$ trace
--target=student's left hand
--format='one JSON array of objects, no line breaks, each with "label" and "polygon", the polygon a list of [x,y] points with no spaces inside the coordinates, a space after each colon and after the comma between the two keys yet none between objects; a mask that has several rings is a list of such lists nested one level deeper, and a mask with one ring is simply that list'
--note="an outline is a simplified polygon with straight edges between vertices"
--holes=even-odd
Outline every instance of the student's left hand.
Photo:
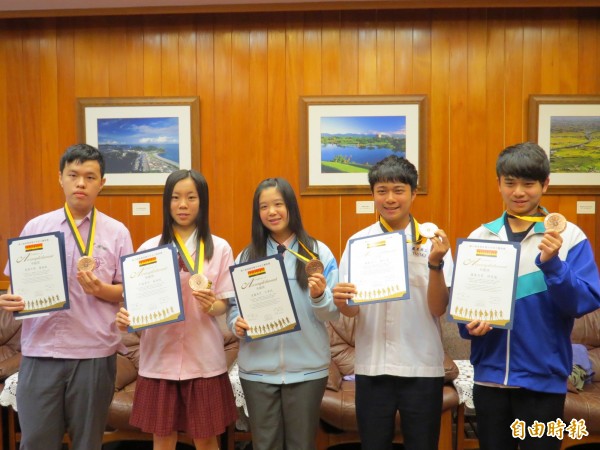
[{"label": "student's left hand", "polygon": [[439,265],[448,251],[450,247],[450,243],[448,238],[445,233],[442,229],[438,229],[435,233],[434,237],[430,239],[432,245],[429,257],[430,262],[435,265]]},{"label": "student's left hand", "polygon": [[86,294],[97,296],[100,292],[102,288],[102,282],[94,275],[92,271],[79,271],[77,274],[77,280],[83,289]]},{"label": "student's left hand", "polygon": [[308,284],[310,295],[312,299],[318,298],[322,295],[325,290],[326,286],[326,279],[323,274],[318,273],[314,273],[308,277]]},{"label": "student's left hand", "polygon": [[538,248],[541,252],[540,257],[540,262],[544,263],[552,258],[557,255],[562,245],[563,241],[561,234],[556,231],[546,231],[542,240],[538,246]]}]

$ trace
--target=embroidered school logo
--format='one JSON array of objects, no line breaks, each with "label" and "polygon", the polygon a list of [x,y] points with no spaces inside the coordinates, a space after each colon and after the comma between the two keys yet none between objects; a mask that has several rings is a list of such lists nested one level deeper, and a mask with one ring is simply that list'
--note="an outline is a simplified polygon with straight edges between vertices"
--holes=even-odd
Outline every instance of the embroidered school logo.
[{"label": "embroidered school logo", "polygon": [[155,255],[154,257],[146,258],[139,261],[139,267],[145,266],[156,263],[157,262],[157,258]]},{"label": "embroidered school logo", "polygon": [[476,252],[476,256],[491,257],[497,257],[497,255],[498,251],[494,249],[477,249]]},{"label": "embroidered school logo", "polygon": [[41,243],[33,243],[25,246],[25,251],[28,252],[42,250],[43,248],[43,244]]},{"label": "embroidered school logo", "polygon": [[259,267],[261,268],[258,268],[248,271],[248,277],[250,278],[258,276],[263,275],[267,272],[266,271],[264,267]]}]

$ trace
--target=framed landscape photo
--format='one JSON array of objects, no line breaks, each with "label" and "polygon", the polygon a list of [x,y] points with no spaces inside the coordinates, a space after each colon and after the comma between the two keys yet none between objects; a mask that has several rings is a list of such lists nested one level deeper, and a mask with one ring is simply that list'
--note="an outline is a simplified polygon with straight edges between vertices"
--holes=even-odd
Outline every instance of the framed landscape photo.
[{"label": "framed landscape photo", "polygon": [[427,100],[425,95],[405,96],[321,96],[301,97],[299,102],[300,132],[300,192],[304,195],[351,194],[369,194],[370,190],[367,175],[369,168],[378,161],[392,154],[405,157],[417,167],[419,175],[418,193],[427,193],[426,150]]},{"label": "framed landscape photo", "polygon": [[106,194],[161,194],[168,174],[180,169],[200,169],[199,97],[137,97],[135,98],[77,98],[78,118],[78,129],[80,141],[98,148],[104,157],[106,166],[106,184],[102,191]]},{"label": "framed landscape photo", "polygon": [[600,194],[600,96],[576,95],[531,95],[529,99],[529,140],[538,143],[549,155],[551,173],[548,194]]}]

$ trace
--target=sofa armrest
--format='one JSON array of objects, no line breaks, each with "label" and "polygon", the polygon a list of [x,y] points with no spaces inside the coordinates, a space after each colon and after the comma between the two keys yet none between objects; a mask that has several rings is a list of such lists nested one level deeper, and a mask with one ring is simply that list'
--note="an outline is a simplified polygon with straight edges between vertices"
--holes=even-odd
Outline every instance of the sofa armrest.
[{"label": "sofa armrest", "polygon": [[444,368],[444,383],[448,383],[452,381],[457,378],[459,374],[459,370],[453,359],[445,353],[444,356],[444,360],[443,364]]},{"label": "sofa armrest", "polygon": [[17,352],[11,356],[1,362],[0,363],[0,380],[4,380],[4,379],[18,371],[21,359],[21,353]]},{"label": "sofa armrest", "polygon": [[115,390],[117,391],[121,390],[126,386],[130,384],[136,380],[138,371],[135,365],[130,359],[123,355],[117,353],[117,366],[115,384]]}]

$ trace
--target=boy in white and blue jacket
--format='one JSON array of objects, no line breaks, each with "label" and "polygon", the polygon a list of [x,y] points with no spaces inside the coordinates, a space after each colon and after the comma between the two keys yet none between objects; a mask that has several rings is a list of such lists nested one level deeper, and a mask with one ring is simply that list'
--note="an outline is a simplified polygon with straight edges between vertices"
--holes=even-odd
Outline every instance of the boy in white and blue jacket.
[{"label": "boy in white and blue jacket", "polygon": [[513,330],[493,329],[487,322],[479,321],[459,325],[462,337],[471,339],[471,361],[474,367],[474,398],[481,450],[534,449],[552,450],[561,448],[561,440],[547,432],[541,437],[533,437],[527,431],[523,440],[516,437],[511,426],[517,420],[529,427],[536,421],[545,425],[562,418],[567,387],[567,379],[572,369],[572,351],[570,336],[575,319],[600,307],[600,281],[591,246],[582,230],[570,221],[562,233],[545,229],[543,218],[548,212],[540,206],[541,200],[548,187],[550,170],[548,157],[542,148],[533,143],[522,143],[503,149],[498,158],[496,168],[500,192],[507,210],[500,218],[479,227],[468,238],[475,239],[521,242],[521,248]]}]

